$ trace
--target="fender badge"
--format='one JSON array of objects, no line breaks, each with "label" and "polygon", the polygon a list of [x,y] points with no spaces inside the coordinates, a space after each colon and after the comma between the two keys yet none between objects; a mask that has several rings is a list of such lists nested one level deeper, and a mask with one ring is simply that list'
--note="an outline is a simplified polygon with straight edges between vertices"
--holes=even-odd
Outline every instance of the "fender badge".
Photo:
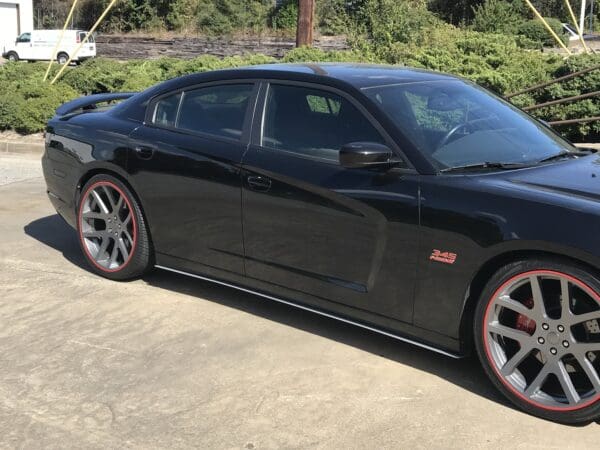
[{"label": "fender badge", "polygon": [[443,252],[435,248],[429,258],[430,260],[439,262],[447,264],[454,264],[457,258],[457,254],[449,252]]}]

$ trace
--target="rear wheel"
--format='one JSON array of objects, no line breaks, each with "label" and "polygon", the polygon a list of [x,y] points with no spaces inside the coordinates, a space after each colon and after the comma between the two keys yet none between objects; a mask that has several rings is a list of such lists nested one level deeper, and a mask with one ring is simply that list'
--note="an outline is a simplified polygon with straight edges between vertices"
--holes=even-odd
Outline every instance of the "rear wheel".
[{"label": "rear wheel", "polygon": [[7,55],[7,57],[8,61],[15,62],[19,61],[19,57],[17,53],[15,52],[9,52]]},{"label": "rear wheel", "polygon": [[476,310],[474,328],[475,343],[479,357],[488,376],[503,394],[523,410],[546,419],[571,424],[588,422],[600,417],[600,294],[600,280],[581,267],[552,260],[532,260],[518,262],[504,267],[495,274],[486,287]]},{"label": "rear wheel", "polygon": [[57,55],[57,62],[61,65],[62,65],[66,64],[69,58],[68,54],[62,52]]},{"label": "rear wheel", "polygon": [[107,278],[115,280],[124,280],[139,277],[152,268],[152,254],[150,241],[145,221],[140,206],[128,188],[120,180],[108,175],[98,175],[89,180],[83,188],[78,207],[78,231],[82,250],[93,271]]}]

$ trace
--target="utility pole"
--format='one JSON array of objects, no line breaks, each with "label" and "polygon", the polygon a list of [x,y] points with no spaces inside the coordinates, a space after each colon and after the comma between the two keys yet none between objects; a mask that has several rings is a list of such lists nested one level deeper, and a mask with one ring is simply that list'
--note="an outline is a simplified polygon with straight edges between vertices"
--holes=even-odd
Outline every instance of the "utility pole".
[{"label": "utility pole", "polygon": [[299,0],[298,19],[297,26],[296,47],[307,46],[312,46],[313,42],[314,16],[315,0]]}]

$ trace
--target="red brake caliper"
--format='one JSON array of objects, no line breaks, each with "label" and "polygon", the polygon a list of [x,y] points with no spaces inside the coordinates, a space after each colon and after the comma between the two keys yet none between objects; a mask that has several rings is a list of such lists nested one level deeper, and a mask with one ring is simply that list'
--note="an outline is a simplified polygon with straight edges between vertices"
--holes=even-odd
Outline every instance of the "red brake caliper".
[{"label": "red brake caliper", "polygon": [[[531,335],[533,334],[536,328],[536,322],[528,317],[522,314],[518,314],[516,320],[515,328],[519,330],[526,332]],[[525,306],[531,309],[533,306],[533,298],[530,298],[523,302],[524,306]]]}]

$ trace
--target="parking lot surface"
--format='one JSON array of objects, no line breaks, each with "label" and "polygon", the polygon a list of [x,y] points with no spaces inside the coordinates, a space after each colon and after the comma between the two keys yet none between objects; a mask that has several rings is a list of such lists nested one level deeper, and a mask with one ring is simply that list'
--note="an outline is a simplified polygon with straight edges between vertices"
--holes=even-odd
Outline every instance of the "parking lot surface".
[{"label": "parking lot surface", "polygon": [[222,287],[160,271],[134,282],[116,284],[87,272],[74,232],[56,215],[47,199],[38,159],[0,156],[0,447],[17,448],[343,448],[597,448],[600,429],[596,423],[581,427],[568,427],[533,418],[510,407],[489,384],[475,359],[454,360],[325,318]]}]

